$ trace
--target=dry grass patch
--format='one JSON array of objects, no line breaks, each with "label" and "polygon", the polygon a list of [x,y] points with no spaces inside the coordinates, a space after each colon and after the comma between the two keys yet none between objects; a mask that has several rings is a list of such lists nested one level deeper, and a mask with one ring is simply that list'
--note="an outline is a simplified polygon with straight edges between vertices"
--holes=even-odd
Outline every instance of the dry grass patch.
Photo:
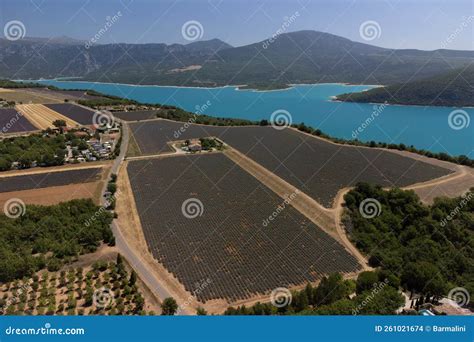
[{"label": "dry grass patch", "polygon": [[53,97],[43,95],[43,94],[31,92],[24,90],[10,89],[6,89],[2,88],[4,89],[0,89],[0,98],[4,99],[8,101],[14,101],[18,103],[35,103],[39,104],[46,103],[51,103],[60,102],[60,99]]},{"label": "dry grass patch", "polygon": [[79,125],[76,121],[72,120],[65,116],[41,104],[21,104],[23,105],[18,105],[14,108],[25,116],[33,125],[40,129],[45,129],[54,127],[53,122],[57,120],[63,120],[68,127],[75,127]]}]

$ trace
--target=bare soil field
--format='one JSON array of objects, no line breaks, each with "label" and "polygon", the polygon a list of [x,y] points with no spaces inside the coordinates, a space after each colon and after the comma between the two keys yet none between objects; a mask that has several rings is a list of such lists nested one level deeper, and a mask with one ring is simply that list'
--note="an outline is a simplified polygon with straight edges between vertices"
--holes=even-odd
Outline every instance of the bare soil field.
[{"label": "bare soil field", "polygon": [[302,133],[293,129],[277,130],[271,127],[248,126],[244,127],[223,127],[196,125],[164,120],[154,120],[138,123],[130,123],[131,130],[143,155],[170,152],[167,142],[171,141],[211,136],[216,136],[226,143],[313,198],[327,208],[331,208],[338,192],[342,189],[353,186],[359,182],[368,182],[387,187],[403,187],[431,180],[451,174],[454,170],[387,150],[340,145]]},{"label": "bare soil field", "polygon": [[108,170],[110,169],[112,163],[103,161],[87,165],[83,164],[77,165],[67,165],[49,168],[37,168],[25,170],[15,170],[4,172],[0,174],[0,207],[4,206],[5,202],[13,198],[17,198],[21,200],[26,204],[47,205],[53,205],[75,199],[90,198],[99,206],[102,194],[102,190],[107,181]]},{"label": "bare soil field", "polygon": [[79,126],[77,122],[41,104],[21,104],[23,105],[18,105],[14,108],[18,111],[23,115],[35,126],[40,129],[46,129],[50,127],[54,127],[53,122],[56,120],[65,120],[67,127],[74,127]]},{"label": "bare soil field", "polygon": [[93,125],[93,119],[94,111],[86,109],[84,107],[68,103],[61,103],[59,104],[47,104],[46,106],[54,111],[59,113],[72,120],[83,125]]},{"label": "bare soil field", "polygon": [[[347,274],[352,274],[362,269],[356,259],[339,243],[290,205],[293,196],[284,200],[224,155],[219,153],[171,158],[129,161],[128,173],[143,231],[150,253],[182,283],[187,291],[194,294],[201,302],[220,300],[232,302],[254,298],[259,295],[266,295],[275,288],[281,286],[294,288],[310,282],[316,282],[324,275],[337,271]],[[197,213],[182,208],[190,201],[196,205]]]},{"label": "bare soil field", "polygon": [[35,189],[19,191],[3,192],[0,193],[0,208],[9,200],[13,198],[21,199],[25,204],[46,205],[54,205],[62,202],[66,202],[75,199],[91,198],[98,205],[101,194],[100,194],[103,182],[98,181],[96,182],[90,182],[82,184],[76,184]]},{"label": "bare soil field", "polygon": [[33,125],[22,115],[13,109],[0,109],[0,134],[14,133],[19,132],[23,132],[34,131],[38,129]]}]

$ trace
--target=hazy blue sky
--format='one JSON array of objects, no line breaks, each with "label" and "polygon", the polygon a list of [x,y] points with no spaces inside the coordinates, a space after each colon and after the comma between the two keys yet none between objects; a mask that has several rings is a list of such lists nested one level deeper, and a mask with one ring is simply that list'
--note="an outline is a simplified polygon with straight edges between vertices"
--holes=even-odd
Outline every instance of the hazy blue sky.
[{"label": "hazy blue sky", "polygon": [[107,16],[112,16],[120,10],[122,17],[100,38],[99,43],[121,42],[142,43],[150,42],[187,43],[180,31],[185,22],[195,20],[201,23],[204,30],[202,39],[219,38],[235,46],[261,41],[272,35],[283,24],[284,20],[298,12],[300,16],[289,26],[288,31],[307,29],[323,31],[364,42],[359,32],[360,25],[368,20],[377,22],[380,26],[380,37],[368,42],[382,47],[433,49],[442,48],[474,50],[474,0],[263,0],[115,0],[0,0],[0,21],[2,32],[6,23],[12,20],[19,20],[25,25],[27,36],[46,37],[65,35],[80,39],[89,40],[105,25]]}]

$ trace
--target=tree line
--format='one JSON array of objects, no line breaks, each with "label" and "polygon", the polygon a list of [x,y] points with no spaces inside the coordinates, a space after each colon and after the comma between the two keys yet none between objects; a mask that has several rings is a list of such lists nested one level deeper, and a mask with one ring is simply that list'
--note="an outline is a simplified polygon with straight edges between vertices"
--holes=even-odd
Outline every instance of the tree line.
[{"label": "tree line", "polygon": [[302,291],[294,291],[283,301],[285,305],[277,305],[270,303],[257,303],[250,307],[242,306],[236,307],[230,307],[225,311],[224,315],[358,315],[384,315],[394,314],[404,303],[404,299],[399,290],[400,282],[398,278],[380,270],[374,272],[368,271],[360,273],[356,280],[349,279],[345,280],[341,274],[337,273],[332,274],[327,277],[323,277],[318,286],[314,287],[309,283]]}]

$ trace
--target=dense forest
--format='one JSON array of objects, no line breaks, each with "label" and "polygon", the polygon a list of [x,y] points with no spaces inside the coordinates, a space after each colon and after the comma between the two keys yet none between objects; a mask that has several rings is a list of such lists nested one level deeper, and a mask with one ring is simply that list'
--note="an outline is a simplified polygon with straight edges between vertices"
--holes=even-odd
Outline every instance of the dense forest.
[{"label": "dense forest", "polygon": [[80,254],[92,252],[103,242],[112,244],[114,241],[110,226],[112,219],[112,214],[95,205],[92,200],[75,200],[52,206],[43,206],[29,205],[16,208],[22,215],[14,219],[0,214],[0,283],[31,276],[35,272],[47,267],[49,271],[57,271],[66,261]]},{"label": "dense forest", "polygon": [[0,171],[5,171],[11,169],[13,162],[18,162],[18,168],[31,168],[35,160],[39,166],[56,166],[64,163],[66,137],[63,135],[53,135],[33,134],[33,135],[17,137],[7,138],[0,140]]},{"label": "dense forest", "polygon": [[243,119],[215,117],[202,114],[197,114],[186,111],[180,108],[169,106],[163,106],[160,111],[157,112],[157,117],[171,120],[180,121],[187,121],[191,123],[220,126],[237,126],[256,125],[259,123],[252,121]]},{"label": "dense forest", "polygon": [[[77,101],[79,104],[93,108],[97,109],[101,106],[105,106],[128,105],[139,105],[140,103],[134,100],[124,98],[111,95],[107,95],[93,90],[85,90],[86,95],[95,96],[99,97],[96,99],[82,99]],[[80,90],[82,91],[84,89],[74,89],[75,91]]]},{"label": "dense forest", "polygon": [[46,86],[38,83],[26,82],[17,82],[5,79],[0,79],[0,88],[45,88]]},{"label": "dense forest", "polygon": [[[27,136],[13,137],[0,140],[0,171],[11,170],[13,163],[18,163],[15,168],[24,169],[33,167],[35,162],[36,165],[45,167],[63,165],[65,161],[66,147],[66,143],[72,147],[76,147],[80,150],[85,150],[89,148],[86,141],[89,137],[76,137],[72,131],[62,134],[58,134],[49,129],[40,134],[34,134]],[[77,152],[73,150],[73,155]]]},{"label": "dense forest", "polygon": [[438,76],[432,77],[426,79],[391,85],[384,87],[375,88],[364,92],[344,94],[337,96],[338,100],[351,102],[378,103],[384,103],[410,105],[442,106],[457,107],[469,107],[474,106],[474,89],[472,85],[474,82],[474,66],[455,70]]},{"label": "dense forest", "polygon": [[[446,296],[450,289],[457,287],[466,288],[469,293],[474,293],[474,192],[472,191],[462,197],[454,198],[437,198],[432,206],[424,206],[414,192],[397,189],[386,191],[379,187],[362,183],[345,195],[347,210],[343,219],[348,233],[357,248],[368,256],[371,266],[380,268],[400,278],[403,288],[423,295]],[[360,209],[363,199],[368,199],[379,204],[378,216],[366,219]]]},{"label": "dense forest", "polygon": [[149,103],[144,103],[111,95],[107,95],[94,91],[89,90],[85,92],[89,95],[101,97],[97,99],[81,100],[78,101],[79,104],[96,109],[109,106],[136,106],[140,108],[145,107],[150,110],[156,110],[156,117],[161,118],[178,121],[188,121],[191,123],[211,125],[229,126],[232,125],[255,125],[259,123],[250,120],[231,118],[223,118],[210,116],[200,113],[199,114],[193,113],[171,105],[162,105],[158,103],[151,104]]}]

